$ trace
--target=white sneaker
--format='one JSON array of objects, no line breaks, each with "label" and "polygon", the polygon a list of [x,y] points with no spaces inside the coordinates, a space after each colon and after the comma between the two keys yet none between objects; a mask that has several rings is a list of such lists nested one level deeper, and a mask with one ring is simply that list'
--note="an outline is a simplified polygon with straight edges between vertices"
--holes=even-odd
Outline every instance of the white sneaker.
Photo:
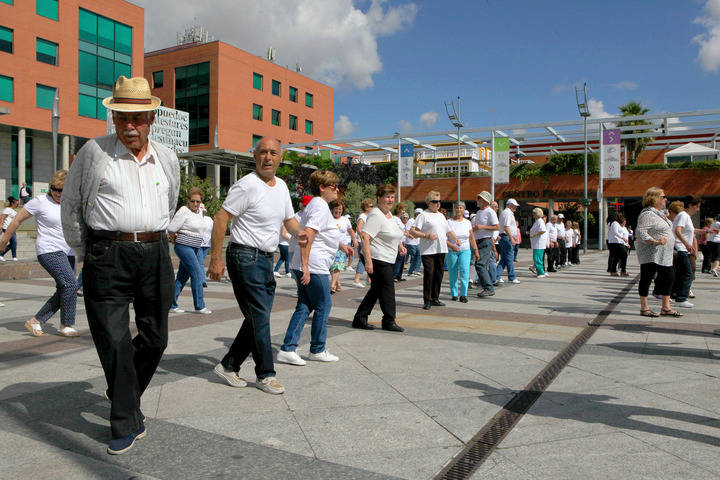
[{"label": "white sneaker", "polygon": [[210,314],[213,312],[206,307],[203,308],[198,310],[194,310],[194,313],[201,314]]},{"label": "white sneaker", "polygon": [[520,282],[517,278],[513,280],[509,283],[517,284],[521,283]]},{"label": "white sneaker", "polygon": [[359,288],[364,288],[365,286],[366,285],[361,282],[354,282],[352,285]]},{"label": "white sneaker", "polygon": [[221,378],[229,385],[233,387],[244,387],[248,384],[244,379],[240,378],[237,373],[231,370],[226,370],[220,362],[214,369],[214,372]]},{"label": "white sneaker", "polygon": [[283,276],[280,272],[276,271],[273,272],[274,276],[278,278]]},{"label": "white sneaker", "polygon": [[5,305],[5,304],[0,302],[0,307],[4,307]]},{"label": "white sneaker", "polygon": [[13,258],[12,260],[16,262],[18,261],[18,258],[14,257]]},{"label": "white sneaker", "polygon": [[354,271],[354,268],[351,266],[349,266],[345,269],[348,271]]},{"label": "white sneaker", "polygon": [[257,378],[256,380],[255,387],[267,393],[274,394],[282,394],[285,390],[283,386],[277,381],[275,377],[267,377],[263,379]]},{"label": "white sneaker", "polygon": [[185,310],[184,310],[179,307],[174,307],[176,308],[171,308],[170,311],[172,313],[185,313]]},{"label": "white sneaker", "polygon": [[295,351],[286,351],[280,350],[277,355],[276,361],[280,363],[284,363],[298,366],[302,366],[306,365],[306,361],[301,358]]},{"label": "white sneaker", "polygon": [[[715,277],[719,277],[720,275],[720,274],[719,274],[717,269],[713,270],[712,271],[712,275]],[[2,258],[1,256],[0,258]]]},{"label": "white sneaker", "polygon": [[686,300],[687,301],[681,302],[676,302],[675,305],[676,307],[689,308],[693,308],[694,306],[694,304]]},{"label": "white sneaker", "polygon": [[547,276],[547,274],[540,274],[542,275],[537,275],[536,279],[537,278],[546,278]]},{"label": "white sneaker", "polygon": [[0,262],[4,262],[7,261],[3,258],[5,257],[0,256]]},{"label": "white sneaker", "polygon": [[290,278],[292,278],[292,273],[288,272],[289,273],[285,274],[285,277]]},{"label": "white sneaker", "polygon": [[67,337],[74,337],[79,335],[79,332],[74,328],[69,326],[65,326],[59,330],[58,333],[59,335]]},{"label": "white sneaker", "polygon": [[501,278],[499,279],[498,279],[497,283],[505,283],[503,279]]},{"label": "white sneaker", "polygon": [[310,353],[308,358],[313,361],[330,362],[335,362],[339,360],[339,357],[331,354],[327,350],[317,353]]}]

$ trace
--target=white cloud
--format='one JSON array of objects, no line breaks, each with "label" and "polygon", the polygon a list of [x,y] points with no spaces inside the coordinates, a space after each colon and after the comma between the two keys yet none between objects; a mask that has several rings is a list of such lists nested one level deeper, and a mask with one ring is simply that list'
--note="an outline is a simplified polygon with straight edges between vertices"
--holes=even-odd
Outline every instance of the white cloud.
[{"label": "white cloud", "polygon": [[411,122],[403,119],[398,122],[398,127],[400,131],[400,132],[404,133],[412,131],[412,126]]},{"label": "white cloud", "polygon": [[624,90],[633,90],[638,88],[638,84],[636,82],[630,81],[622,81],[612,84],[613,87],[617,89]]},{"label": "white cloud", "polygon": [[592,98],[588,99],[588,109],[592,118],[599,118],[612,117],[609,113],[604,110],[604,105],[602,101]]},{"label": "white cloud", "polygon": [[334,137],[337,138],[345,137],[354,131],[357,124],[352,122],[348,116],[344,115],[340,115],[334,124]]},{"label": "white cloud", "polygon": [[425,112],[419,116],[419,121],[422,126],[426,128],[430,128],[437,123],[439,116],[438,112]]},{"label": "white cloud", "polygon": [[693,38],[693,42],[697,43],[700,47],[697,59],[700,63],[702,69],[706,71],[717,71],[720,66],[720,0],[708,0],[704,7],[705,16],[699,17],[694,20],[694,23],[703,25],[708,31]]},{"label": "white cloud", "polygon": [[511,133],[515,135],[520,135],[524,134],[528,132],[528,130],[523,128],[518,128],[520,129],[515,129],[511,130]]},{"label": "white cloud", "polygon": [[672,126],[671,132],[689,130],[689,127],[678,126],[683,122],[680,121],[678,117],[668,117],[667,120],[668,126]]},{"label": "white cloud", "polygon": [[296,63],[302,67],[303,74],[335,87],[364,88],[373,87],[373,75],[381,71],[383,66],[378,50],[378,39],[383,36],[391,36],[413,24],[418,8],[414,3],[386,6],[384,0],[372,0],[366,12],[355,6],[360,0],[215,0],[211,2],[198,2],[187,0],[132,0],[146,11],[145,48],[149,51],[173,46],[176,42],[176,33],[193,24],[201,25],[215,38],[257,55],[264,56],[270,46],[277,49],[276,63],[293,69]]}]

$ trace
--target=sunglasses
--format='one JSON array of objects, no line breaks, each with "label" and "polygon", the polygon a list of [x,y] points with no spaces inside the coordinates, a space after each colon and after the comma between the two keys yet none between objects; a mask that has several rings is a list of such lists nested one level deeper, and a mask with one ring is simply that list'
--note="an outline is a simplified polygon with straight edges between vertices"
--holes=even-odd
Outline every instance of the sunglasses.
[{"label": "sunglasses", "polygon": [[324,187],[332,189],[336,191],[338,190],[338,186],[336,185],[327,185]]},{"label": "sunglasses", "polygon": [[52,187],[49,189],[53,192],[62,193],[63,189],[61,187],[60,189],[53,187]]},{"label": "sunglasses", "polygon": [[441,200],[437,199],[439,200],[429,200],[429,203],[441,203]]},{"label": "sunglasses", "polygon": [[189,203],[202,203],[202,201],[200,200],[189,200],[188,204]]}]

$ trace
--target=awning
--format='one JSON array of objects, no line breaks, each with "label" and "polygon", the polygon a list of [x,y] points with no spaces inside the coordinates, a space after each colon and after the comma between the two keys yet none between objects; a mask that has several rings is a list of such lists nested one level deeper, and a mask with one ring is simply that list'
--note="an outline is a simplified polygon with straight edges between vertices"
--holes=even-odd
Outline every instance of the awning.
[{"label": "awning", "polygon": [[250,153],[239,152],[227,149],[210,149],[212,150],[192,151],[178,154],[178,159],[189,161],[195,163],[199,163],[232,167],[235,166],[246,169],[254,169],[256,165],[253,157]]}]

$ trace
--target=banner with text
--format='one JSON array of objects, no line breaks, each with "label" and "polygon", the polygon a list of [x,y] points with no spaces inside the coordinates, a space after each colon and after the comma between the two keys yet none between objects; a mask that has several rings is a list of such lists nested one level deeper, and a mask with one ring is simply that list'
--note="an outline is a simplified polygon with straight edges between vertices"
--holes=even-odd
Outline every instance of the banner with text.
[{"label": "banner with text", "polygon": [[[149,138],[156,142],[160,143],[177,153],[189,152],[189,113],[165,107],[159,107],[156,111],[155,120],[151,128]],[[107,134],[115,133],[114,124],[112,120],[112,112],[108,108],[107,113]]]},{"label": "banner with text", "polygon": [[620,129],[606,129],[602,131],[601,148],[601,160],[603,179],[617,179],[621,178],[621,151],[620,138],[621,136]]},{"label": "banner with text", "polygon": [[510,143],[509,138],[503,138],[495,138],[493,148],[493,157],[494,183],[499,184],[505,184],[509,183],[509,176],[510,166],[509,162],[510,148]]},{"label": "banner with text", "polygon": [[414,182],[414,145],[411,143],[400,144],[399,171],[399,187],[412,187]]}]

